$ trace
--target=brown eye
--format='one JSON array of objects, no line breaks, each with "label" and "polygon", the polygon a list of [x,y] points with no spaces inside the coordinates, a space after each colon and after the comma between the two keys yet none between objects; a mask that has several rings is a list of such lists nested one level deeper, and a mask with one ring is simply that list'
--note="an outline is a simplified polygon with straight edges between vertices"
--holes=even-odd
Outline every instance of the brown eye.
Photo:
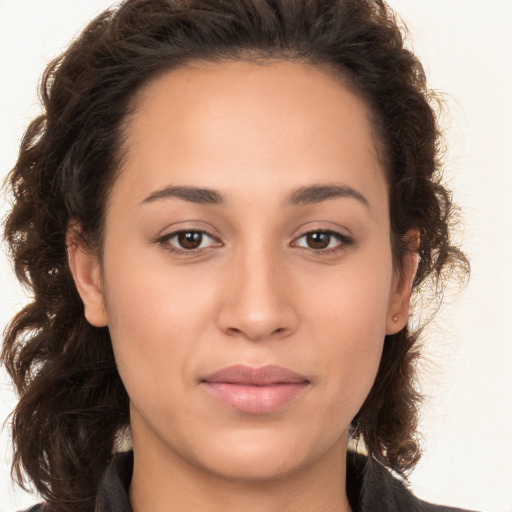
[{"label": "brown eye", "polygon": [[203,239],[203,233],[198,231],[185,231],[179,232],[176,236],[176,240],[180,247],[184,249],[191,250],[196,249],[200,247]]},{"label": "brown eye", "polygon": [[306,242],[308,247],[312,249],[324,249],[328,248],[332,237],[330,233],[322,232],[313,232],[306,235]]},{"label": "brown eye", "polygon": [[156,241],[169,250],[176,252],[191,252],[197,250],[205,249],[216,246],[222,246],[222,243],[211,235],[204,231],[200,230],[181,230],[164,236]]},{"label": "brown eye", "polygon": [[311,231],[300,236],[292,244],[293,246],[307,249],[318,252],[320,255],[324,252],[334,252],[341,250],[354,243],[352,238],[346,235],[333,231],[325,231]]}]

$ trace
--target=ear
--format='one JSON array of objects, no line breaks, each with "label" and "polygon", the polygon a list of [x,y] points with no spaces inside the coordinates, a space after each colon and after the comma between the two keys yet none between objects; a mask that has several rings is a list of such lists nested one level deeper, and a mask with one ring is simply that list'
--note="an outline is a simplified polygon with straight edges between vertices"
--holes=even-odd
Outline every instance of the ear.
[{"label": "ear", "polygon": [[402,260],[402,267],[396,271],[390,299],[386,324],[386,334],[388,335],[397,333],[404,328],[407,324],[410,312],[410,301],[412,290],[412,285],[417,271],[419,260],[419,255],[418,253],[420,238],[418,229],[410,229],[402,238],[407,248]]},{"label": "ear", "polygon": [[66,240],[68,252],[68,259],[69,265],[76,287],[84,305],[84,313],[87,320],[91,325],[98,327],[104,327],[108,323],[103,292],[103,287],[100,263],[96,254],[88,248],[81,235],[80,225],[76,222],[70,222],[66,235]]}]

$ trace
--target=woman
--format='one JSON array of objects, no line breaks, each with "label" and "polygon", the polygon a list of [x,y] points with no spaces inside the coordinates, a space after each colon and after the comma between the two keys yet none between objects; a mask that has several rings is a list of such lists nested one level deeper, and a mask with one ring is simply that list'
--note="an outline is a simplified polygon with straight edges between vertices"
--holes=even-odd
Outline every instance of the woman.
[{"label": "woman", "polygon": [[[450,195],[439,182],[438,133],[421,65],[404,46],[393,16],[381,2],[355,0],[302,2],[129,0],[97,17],[71,47],[47,69],[43,86],[45,114],[31,123],[10,180],[16,201],[5,226],[19,278],[34,289],[34,301],[15,317],[6,336],[3,358],[22,397],[14,415],[15,470],[27,473],[45,500],[42,510],[281,510],[447,510],[415,499],[399,479],[420,457],[415,436],[418,394],[414,385],[417,334],[408,329],[410,294],[455,266],[466,272],[466,261],[449,238]],[[134,450],[116,456],[129,432]],[[349,440],[366,456],[348,450]]]}]

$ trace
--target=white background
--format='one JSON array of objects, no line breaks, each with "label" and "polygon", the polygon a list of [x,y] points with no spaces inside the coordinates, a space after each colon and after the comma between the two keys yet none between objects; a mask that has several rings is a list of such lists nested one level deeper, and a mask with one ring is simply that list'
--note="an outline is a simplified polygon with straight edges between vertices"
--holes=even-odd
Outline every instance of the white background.
[{"label": "white background", "polygon": [[[469,286],[458,296],[450,299],[427,334],[426,361],[422,368],[422,381],[429,398],[425,406],[421,428],[424,438],[425,455],[411,478],[415,492],[426,499],[488,512],[512,512],[512,338],[509,326],[512,313],[512,234],[512,0],[390,0],[390,4],[405,20],[411,33],[410,43],[426,67],[430,86],[445,93],[448,113],[443,122],[448,138],[447,178],[464,213],[463,245],[472,262],[472,276]],[[0,180],[15,162],[19,141],[27,124],[38,111],[36,87],[44,65],[66,47],[76,32],[94,15],[111,4],[110,0],[0,0]],[[6,426],[0,437],[0,512],[9,512],[29,505],[38,499],[14,489],[9,480],[9,430]],[[24,301],[24,297],[13,277],[6,257],[0,253],[0,329]],[[0,421],[4,421],[15,402],[7,378],[0,372]],[[5,196],[0,196],[1,215],[7,211]]]}]

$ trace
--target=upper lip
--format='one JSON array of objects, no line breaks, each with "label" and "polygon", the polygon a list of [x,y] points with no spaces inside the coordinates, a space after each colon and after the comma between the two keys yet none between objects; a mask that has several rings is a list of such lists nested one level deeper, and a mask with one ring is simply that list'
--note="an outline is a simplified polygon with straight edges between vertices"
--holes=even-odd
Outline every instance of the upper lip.
[{"label": "upper lip", "polygon": [[260,386],[284,383],[305,383],[310,381],[305,376],[286,368],[273,365],[268,365],[257,368],[245,365],[235,365],[223,368],[201,379],[203,382],[214,383],[219,383],[238,384]]}]

